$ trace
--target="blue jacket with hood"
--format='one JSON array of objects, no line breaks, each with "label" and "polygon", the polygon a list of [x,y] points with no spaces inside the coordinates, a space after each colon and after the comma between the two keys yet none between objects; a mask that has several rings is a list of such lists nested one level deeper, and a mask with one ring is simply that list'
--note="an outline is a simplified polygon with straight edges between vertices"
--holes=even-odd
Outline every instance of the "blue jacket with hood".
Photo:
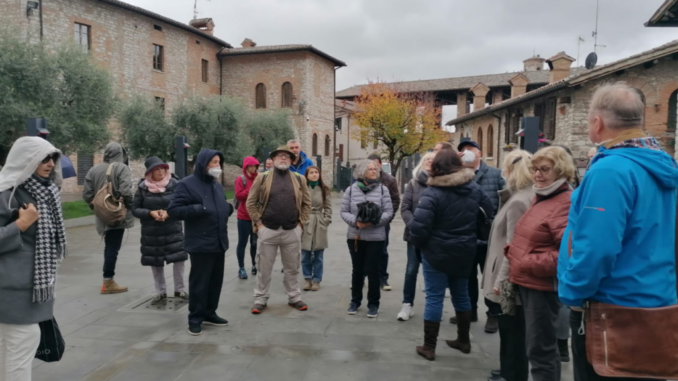
[{"label": "blue jacket with hood", "polygon": [[[589,170],[580,186],[572,195],[567,229],[564,233],[558,260],[559,297],[565,305],[580,307],[588,300],[628,307],[655,308],[676,304],[675,236],[678,172],[676,162],[665,152],[640,142],[638,147],[607,149],[603,147],[593,159]],[[657,143],[652,138],[642,140]]]},{"label": "blue jacket with hood", "polygon": [[293,163],[290,167],[290,171],[295,172],[303,176],[305,176],[306,169],[309,167],[314,165],[312,161],[312,160],[309,159],[303,151],[300,151],[300,160],[297,166],[296,167]]},{"label": "blue jacket with hood", "polygon": [[222,154],[216,150],[202,149],[196,159],[194,174],[187,177],[178,183],[174,191],[174,195],[168,208],[168,213],[171,217],[185,221],[185,251],[191,254],[202,253],[224,253],[229,247],[227,232],[227,222],[229,217],[233,212],[233,207],[227,203],[222,185],[205,171],[213,156],[219,156],[222,167],[224,160]]}]

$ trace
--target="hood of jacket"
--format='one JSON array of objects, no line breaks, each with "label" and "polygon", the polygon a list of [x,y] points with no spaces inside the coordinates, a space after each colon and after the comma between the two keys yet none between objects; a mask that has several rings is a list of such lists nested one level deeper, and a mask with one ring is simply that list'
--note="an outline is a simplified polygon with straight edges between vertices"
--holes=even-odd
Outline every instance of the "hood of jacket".
[{"label": "hood of jacket", "polygon": [[294,167],[299,167],[303,165],[308,159],[307,155],[302,151],[300,151],[299,158],[299,163]]},{"label": "hood of jacket", "polygon": [[678,188],[678,165],[675,160],[663,151],[646,148],[620,148],[608,149],[602,148],[593,159],[591,165],[605,157],[618,156],[624,157],[636,163],[649,173],[657,182],[661,186],[668,189],[673,189]]},{"label": "hood of jacket", "polygon": [[[52,154],[57,153],[61,156],[61,152],[45,139],[38,137],[21,137],[15,141],[7,157],[5,165],[0,172],[0,192],[14,188],[24,183],[30,177],[34,174],[43,159]],[[55,175],[53,181],[57,184],[61,183],[62,177],[61,159],[59,158],[55,164],[53,172]]]},{"label": "hood of jacket", "polygon": [[257,172],[253,173],[248,173],[247,171],[247,167],[252,165],[257,166],[261,165],[260,164],[259,162],[256,158],[252,157],[245,157],[243,161],[242,171],[244,176],[248,179],[250,180],[254,180],[257,176]]},{"label": "hood of jacket", "polygon": [[206,169],[209,163],[214,156],[219,156],[220,161],[220,165],[223,166],[224,162],[224,158],[222,153],[216,150],[203,148],[199,153],[196,159],[194,170],[194,175],[203,181],[207,182],[211,182],[215,179],[208,174]]},{"label": "hood of jacket", "polygon": [[115,142],[111,142],[105,147],[104,156],[104,163],[119,163],[128,164],[128,156],[126,151],[120,144]]},{"label": "hood of jacket", "polygon": [[460,171],[447,175],[432,177],[428,179],[427,183],[429,186],[440,187],[457,187],[469,183],[474,180],[475,174],[473,170],[468,168],[465,168]]}]

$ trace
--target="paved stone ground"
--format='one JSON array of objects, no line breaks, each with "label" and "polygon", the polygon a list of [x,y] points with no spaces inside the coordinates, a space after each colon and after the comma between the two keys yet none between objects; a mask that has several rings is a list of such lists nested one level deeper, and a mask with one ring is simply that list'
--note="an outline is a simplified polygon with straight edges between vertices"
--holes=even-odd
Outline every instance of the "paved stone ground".
[{"label": "paved stone ground", "polygon": [[[390,249],[391,257],[389,270],[393,292],[382,292],[380,315],[377,319],[367,319],[365,307],[355,316],[346,315],[346,309],[350,298],[349,283],[351,267],[345,240],[346,227],[338,214],[339,199],[335,199],[334,221],[330,229],[330,248],[325,255],[325,274],[321,291],[306,293],[304,299],[311,308],[304,313],[287,307],[280,271],[274,271],[269,307],[263,315],[250,315],[254,278],[240,281],[237,277],[235,217],[231,218],[228,228],[231,245],[226,258],[226,272],[218,314],[231,322],[227,328],[205,327],[202,336],[194,337],[187,333],[186,308],[168,312],[154,312],[144,308],[129,310],[153,292],[152,272],[139,264],[139,228],[133,229],[125,240],[119,260],[116,280],[131,289],[128,293],[116,295],[100,295],[103,244],[92,227],[75,228],[68,231],[70,253],[60,269],[55,315],[64,333],[68,349],[60,363],[45,364],[36,360],[33,380],[40,381],[231,380],[329,380],[486,380],[491,369],[498,367],[498,334],[490,335],[483,332],[484,319],[472,327],[473,351],[469,356],[448,348],[442,340],[456,337],[456,328],[447,322],[453,311],[451,302],[446,302],[436,361],[428,362],[415,354],[415,347],[423,342],[423,279],[420,275],[415,304],[416,316],[408,322],[397,322],[396,317],[401,305],[403,280],[406,261],[406,248],[402,240],[403,222],[398,219],[393,224]],[[563,364],[563,380],[571,380],[571,365]],[[173,293],[171,271],[167,271],[169,291]]]}]

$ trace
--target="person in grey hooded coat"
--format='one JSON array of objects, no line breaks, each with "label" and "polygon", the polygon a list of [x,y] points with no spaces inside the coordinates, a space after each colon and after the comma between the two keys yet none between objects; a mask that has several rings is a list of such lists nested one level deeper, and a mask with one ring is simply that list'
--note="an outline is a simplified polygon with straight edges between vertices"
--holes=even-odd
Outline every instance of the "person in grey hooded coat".
[{"label": "person in grey hooded coat", "polygon": [[44,139],[36,137],[22,137],[15,142],[8,155],[6,164],[0,173],[0,380],[14,380],[31,381],[32,363],[39,345],[41,336],[39,323],[53,319],[53,315],[57,269],[66,254],[66,237],[63,220],[59,190],[52,178],[61,180],[60,151]]},{"label": "person in grey hooded coat", "polygon": [[122,243],[125,229],[131,229],[134,225],[134,217],[132,213],[134,196],[131,171],[128,165],[127,153],[119,143],[113,142],[107,145],[104,152],[104,162],[91,168],[86,175],[83,191],[83,199],[90,207],[97,193],[107,182],[106,174],[110,165],[114,165],[111,175],[111,182],[115,193],[122,198],[127,209],[127,215],[123,222],[115,226],[108,226],[97,217],[96,221],[96,228],[99,235],[103,236],[105,241],[103,275],[104,280],[101,290],[101,294],[114,294],[128,291],[127,287],[119,286],[114,279],[117,259]]}]

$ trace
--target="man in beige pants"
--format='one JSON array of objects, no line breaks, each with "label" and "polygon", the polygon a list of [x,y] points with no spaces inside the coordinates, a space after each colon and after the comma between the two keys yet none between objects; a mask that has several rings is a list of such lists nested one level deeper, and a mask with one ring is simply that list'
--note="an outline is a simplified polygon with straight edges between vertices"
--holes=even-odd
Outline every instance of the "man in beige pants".
[{"label": "man in beige pants", "polygon": [[290,165],[296,158],[287,146],[282,146],[270,154],[274,167],[270,170],[258,176],[252,186],[247,200],[246,207],[254,225],[254,230],[258,234],[259,252],[256,263],[258,269],[256,286],[254,292],[255,301],[252,310],[252,314],[261,314],[266,307],[270,296],[269,291],[273,267],[278,250],[280,249],[284,275],[284,286],[288,295],[288,305],[303,312],[309,308],[301,299],[301,292],[298,279],[300,264],[301,235],[303,227],[310,216],[311,200],[306,180],[303,176],[290,171]]}]

